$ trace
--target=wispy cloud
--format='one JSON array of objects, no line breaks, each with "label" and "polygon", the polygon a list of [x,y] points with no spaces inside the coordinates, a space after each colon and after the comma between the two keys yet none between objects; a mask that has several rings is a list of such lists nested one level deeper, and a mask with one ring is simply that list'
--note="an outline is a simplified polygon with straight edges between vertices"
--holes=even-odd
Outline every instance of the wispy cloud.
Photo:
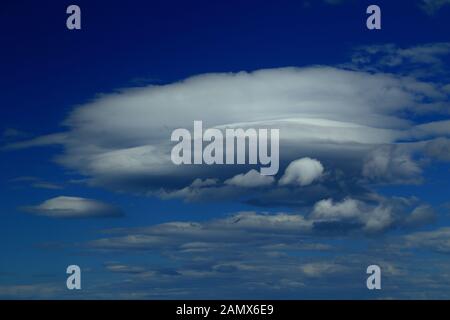
[{"label": "wispy cloud", "polygon": [[115,217],[122,216],[123,212],[118,208],[108,204],[99,201],[77,197],[60,196],[45,201],[40,204],[32,206],[25,206],[20,209],[33,214],[54,218],[78,218],[101,217]]},{"label": "wispy cloud", "polygon": [[37,177],[29,176],[21,176],[23,177],[18,177],[11,180],[10,180],[12,183],[21,184],[25,183],[30,185],[31,187],[41,189],[45,189],[56,190],[63,189],[63,186],[59,184],[43,180]]},{"label": "wispy cloud", "polygon": [[430,15],[432,15],[434,14],[440,9],[444,6],[450,4],[450,0],[421,0],[421,5],[422,9]]}]

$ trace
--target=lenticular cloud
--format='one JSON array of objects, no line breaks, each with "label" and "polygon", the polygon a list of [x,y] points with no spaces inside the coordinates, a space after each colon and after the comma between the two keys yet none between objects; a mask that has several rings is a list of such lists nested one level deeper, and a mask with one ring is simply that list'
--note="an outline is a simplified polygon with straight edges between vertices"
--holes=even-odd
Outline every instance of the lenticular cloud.
[{"label": "lenticular cloud", "polygon": [[[362,175],[367,154],[381,146],[394,145],[399,141],[408,142],[416,149],[423,146],[414,145],[421,140],[430,140],[450,134],[437,130],[443,126],[435,122],[424,132],[421,125],[399,115],[403,113],[435,110],[436,106],[448,99],[448,94],[433,83],[422,82],[410,77],[401,77],[389,74],[345,70],[337,68],[316,66],[307,68],[286,68],[262,70],[250,72],[207,74],[196,76],[172,84],[125,89],[115,93],[105,94],[86,104],[75,108],[64,122],[66,131],[10,146],[15,148],[56,143],[64,145],[64,152],[57,157],[59,163],[89,177],[92,183],[120,191],[148,193],[152,190],[170,190],[188,186],[196,179],[217,179],[222,182],[237,175],[247,173],[251,169],[238,166],[175,166],[170,159],[170,151],[174,144],[170,140],[171,132],[176,128],[191,128],[194,120],[202,120],[206,128],[271,128],[280,129],[280,160],[284,167],[280,167],[280,176],[292,161],[306,157],[318,160],[320,166],[303,164],[304,168],[298,172],[293,168],[287,170],[280,183],[304,186],[310,184],[322,174],[322,165],[333,170],[338,169],[345,175]],[[398,154],[411,153],[413,149],[402,149]],[[401,176],[404,181],[408,181],[408,177]],[[421,173],[415,169],[414,174]]]}]

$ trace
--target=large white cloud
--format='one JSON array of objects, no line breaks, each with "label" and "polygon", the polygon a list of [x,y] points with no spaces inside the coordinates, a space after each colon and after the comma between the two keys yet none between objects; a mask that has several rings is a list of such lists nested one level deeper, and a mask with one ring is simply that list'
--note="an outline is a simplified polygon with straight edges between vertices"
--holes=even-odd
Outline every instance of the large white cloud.
[{"label": "large white cloud", "polygon": [[[342,176],[361,174],[365,157],[372,149],[406,140],[414,141],[427,134],[427,139],[448,135],[442,129],[442,125],[416,127],[415,123],[402,115],[409,111],[415,112],[429,110],[430,103],[444,102],[449,98],[439,85],[418,81],[411,77],[401,77],[389,74],[353,71],[329,67],[316,66],[305,68],[286,68],[262,70],[251,72],[209,74],[192,77],[182,81],[166,85],[126,89],[113,93],[101,95],[93,101],[76,108],[64,122],[66,131],[8,146],[15,148],[54,144],[62,144],[65,151],[56,158],[59,163],[89,177],[91,183],[120,191],[163,195],[184,188],[197,178],[224,181],[253,168],[236,165],[218,166],[197,165],[177,166],[170,161],[170,151],[174,144],[170,140],[172,130],[176,128],[192,129],[194,120],[203,120],[204,127],[229,128],[234,127],[280,129],[280,173],[292,161],[306,157],[317,159],[332,170],[340,170]],[[409,171],[415,167],[412,161],[408,168],[399,163],[398,169]],[[310,178],[305,176],[298,179],[299,184],[307,184]],[[377,164],[375,166],[380,174],[389,173]],[[316,170],[313,176],[318,175],[320,170]]]}]

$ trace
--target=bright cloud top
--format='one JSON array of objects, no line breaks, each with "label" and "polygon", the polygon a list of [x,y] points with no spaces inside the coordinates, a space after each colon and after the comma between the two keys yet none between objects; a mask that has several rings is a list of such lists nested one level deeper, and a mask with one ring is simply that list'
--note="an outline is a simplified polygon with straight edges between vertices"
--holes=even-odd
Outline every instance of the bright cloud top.
[{"label": "bright cloud top", "polygon": [[303,159],[296,160],[290,163],[281,179],[280,178],[279,184],[282,185],[297,184],[301,186],[305,186],[310,184],[322,176],[324,169],[321,163],[317,160],[309,158],[301,158]]}]

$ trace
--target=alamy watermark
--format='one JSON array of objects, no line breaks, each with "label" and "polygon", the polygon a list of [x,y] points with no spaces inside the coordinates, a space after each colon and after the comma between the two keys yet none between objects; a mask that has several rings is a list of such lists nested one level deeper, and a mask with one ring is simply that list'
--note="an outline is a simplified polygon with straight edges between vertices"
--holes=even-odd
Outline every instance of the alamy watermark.
[{"label": "alamy watermark", "polygon": [[77,265],[69,265],[66,270],[66,273],[69,274],[68,279],[67,277],[66,283],[67,289],[72,290],[80,290],[81,288],[81,268]]},{"label": "alamy watermark", "polygon": [[217,128],[211,128],[204,130],[202,121],[194,121],[193,134],[187,129],[181,128],[173,130],[170,140],[180,142],[172,148],[171,157],[172,162],[177,165],[186,164],[205,164],[209,165],[238,164],[261,165],[260,172],[261,175],[276,175],[279,169],[279,129],[260,129],[248,128],[245,130],[241,128],[226,128],[224,131]]}]

